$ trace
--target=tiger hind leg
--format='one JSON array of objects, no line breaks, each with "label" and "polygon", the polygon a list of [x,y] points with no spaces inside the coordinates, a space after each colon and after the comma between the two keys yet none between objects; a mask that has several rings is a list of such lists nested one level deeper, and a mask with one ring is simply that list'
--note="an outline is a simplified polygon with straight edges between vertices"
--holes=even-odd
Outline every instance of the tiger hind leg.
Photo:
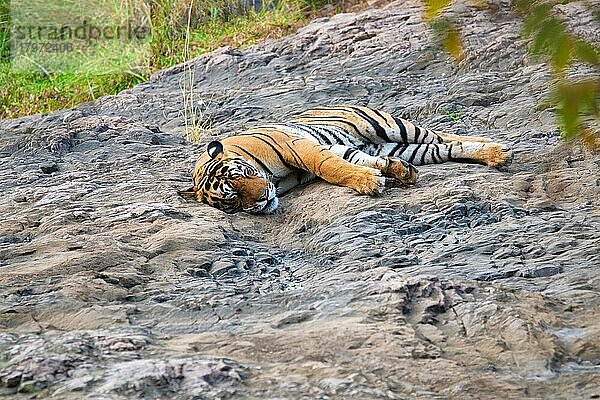
[{"label": "tiger hind leg", "polygon": [[491,139],[482,137],[472,136],[468,136],[451,134],[443,132],[435,131],[435,134],[442,138],[444,143],[459,142],[475,142],[486,143],[491,142]]},{"label": "tiger hind leg", "polygon": [[[463,142],[490,142],[491,140],[487,138],[475,136],[467,136],[451,134],[444,132],[428,129],[417,125],[412,122],[405,119],[396,117],[382,111],[361,107],[363,114],[369,114],[374,133],[380,138],[389,143],[414,144],[448,143],[456,141]],[[371,143],[378,143],[376,140]]]},{"label": "tiger hind leg", "polygon": [[394,123],[387,135],[387,139],[391,142],[406,144],[426,144],[460,142],[479,142],[483,143],[492,141],[485,137],[457,135],[439,131],[428,129],[418,126],[411,122],[400,118],[392,117]]},{"label": "tiger hind leg", "polygon": [[396,157],[415,165],[421,165],[439,163],[450,161],[482,164],[493,167],[500,166],[506,163],[510,158],[510,153],[505,146],[496,143],[464,142],[454,141],[456,142],[429,144],[400,144],[388,143],[377,146],[370,145],[368,151],[379,156]]}]

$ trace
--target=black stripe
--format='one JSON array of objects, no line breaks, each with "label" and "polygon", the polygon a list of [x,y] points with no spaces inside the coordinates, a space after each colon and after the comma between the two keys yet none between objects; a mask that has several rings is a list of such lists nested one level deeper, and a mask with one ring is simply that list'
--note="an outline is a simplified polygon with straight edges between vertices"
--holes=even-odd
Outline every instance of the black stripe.
[{"label": "black stripe", "polygon": [[246,154],[258,165],[270,175],[273,175],[272,171],[259,159],[247,151],[243,148],[239,146],[234,144],[232,146],[237,148]]},{"label": "black stripe", "polygon": [[292,153],[296,159],[297,162],[303,166],[305,170],[309,171],[308,167],[306,165],[302,160],[302,159],[298,154],[290,145],[291,144],[286,143],[286,145]]},{"label": "black stripe", "polygon": [[415,133],[414,139],[415,143],[422,143],[418,141],[421,134],[421,128],[413,124]]},{"label": "black stripe", "polygon": [[420,165],[426,165],[425,158],[429,149],[429,145],[425,145],[425,148],[421,157],[421,161]]},{"label": "black stripe", "polygon": [[435,163],[440,163],[440,158],[438,146],[437,144],[433,144],[433,149],[431,154],[431,158],[434,164]]},{"label": "black stripe", "polygon": [[280,151],[275,148],[275,146],[270,143],[266,140],[260,137],[257,135],[261,135],[266,137],[270,139],[272,139],[271,137],[263,133],[257,132],[259,133],[249,134],[239,134],[241,135],[248,136],[252,136],[268,145],[278,157],[282,164],[288,168],[292,170],[296,168],[288,163],[283,157]]},{"label": "black stripe", "polygon": [[377,110],[376,109],[368,108],[372,111],[377,115],[384,121],[385,121],[388,126],[389,126],[389,123],[388,123],[386,118]]},{"label": "black stripe", "polygon": [[405,144],[408,144],[408,140],[406,128],[400,119],[393,116],[392,117],[398,126],[399,130],[399,132],[402,138],[402,142]]},{"label": "black stripe", "polygon": [[348,148],[345,152],[343,156],[342,157],[343,159],[348,160],[352,155],[355,150],[351,148]]},{"label": "black stripe", "polygon": [[432,131],[427,129],[425,129],[426,136],[429,137],[431,134],[431,141],[430,139],[429,144],[432,144],[436,142],[436,137]]},{"label": "black stripe", "polygon": [[437,154],[437,159],[436,163],[440,163],[443,162],[442,157],[441,159],[440,148],[439,144],[434,146],[435,152],[436,156]]},{"label": "black stripe", "polygon": [[451,142],[448,146],[448,160],[453,160],[453,158],[451,154],[453,144]]},{"label": "black stripe", "polygon": [[321,168],[324,162],[325,162],[333,157],[335,157],[335,155],[331,155],[321,160],[321,162],[316,166],[315,173],[316,175],[316,171],[321,172]]},{"label": "black stripe", "polygon": [[[221,167],[223,163],[219,160],[212,160],[205,164],[204,176],[205,175],[210,175],[214,174],[215,170]],[[208,165],[211,164],[213,165]]]},{"label": "black stripe", "polygon": [[420,147],[421,146],[417,146],[413,152],[410,157],[407,161],[412,164],[413,163],[417,153]]},{"label": "black stripe", "polygon": [[[340,117],[332,116],[320,116],[316,117],[310,117],[314,120],[310,122],[316,121],[314,124],[319,124],[323,121],[339,122],[340,123],[345,124],[352,128],[356,133],[356,134],[364,139],[368,142],[370,142],[369,138],[363,135],[357,126],[351,122],[347,120]],[[328,125],[326,123],[322,125]],[[329,124],[330,126],[334,124]]]},{"label": "black stripe", "polygon": [[308,126],[302,124],[294,123],[286,122],[288,123],[284,123],[283,125],[290,128],[299,130],[312,135],[312,132],[309,128],[308,130]]},{"label": "black stripe", "polygon": [[322,142],[322,144],[325,144],[332,145],[333,143],[330,138],[320,132],[319,132],[318,128],[314,127],[313,128],[315,132],[315,133]]},{"label": "black stripe", "polygon": [[[346,145],[345,141],[342,139],[348,139],[344,134],[339,132],[340,129],[346,133],[343,128],[331,125],[316,125],[310,127],[323,132],[320,134],[326,137],[327,142],[325,143],[331,145],[335,144]],[[341,134],[342,138],[339,137]]]},{"label": "black stripe", "polygon": [[427,135],[432,135],[432,139],[430,143],[432,144],[437,143],[439,143],[439,138],[435,133],[435,132],[431,130],[427,130],[425,131],[429,134]]},{"label": "black stripe", "polygon": [[388,156],[394,156],[396,151],[401,147],[404,145],[402,144],[398,144],[389,152]]},{"label": "black stripe", "polygon": [[312,127],[307,125],[299,124],[289,123],[285,125],[287,125],[291,127],[293,127],[302,131],[310,135],[316,139],[321,141],[321,144],[332,144],[329,139],[320,133],[316,128],[317,127]]},{"label": "black stripe", "polygon": [[422,142],[424,143],[431,144],[435,139],[436,138],[429,139],[431,132],[428,130],[424,128],[421,131],[424,135]]},{"label": "black stripe", "polygon": [[387,142],[390,142],[390,140],[386,133],[385,129],[374,119],[367,114],[362,110],[354,106],[348,106],[357,114],[368,122],[374,129],[377,136],[383,139]]},{"label": "black stripe", "polygon": [[204,187],[208,178],[207,176],[203,176],[196,185],[199,189]]},{"label": "black stripe", "polygon": [[[343,145],[347,145],[346,141],[353,143],[346,135],[350,135],[349,133],[342,128],[337,126],[331,125],[326,125],[322,128],[327,132],[335,139],[335,143],[338,144]],[[341,130],[342,132],[339,131]]]}]

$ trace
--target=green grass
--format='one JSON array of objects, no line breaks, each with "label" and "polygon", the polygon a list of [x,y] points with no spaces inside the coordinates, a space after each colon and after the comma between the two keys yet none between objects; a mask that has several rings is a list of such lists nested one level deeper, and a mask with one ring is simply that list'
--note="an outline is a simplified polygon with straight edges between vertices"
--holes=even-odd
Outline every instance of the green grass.
[{"label": "green grass", "polygon": [[20,73],[16,74],[11,72],[9,63],[0,64],[0,118],[13,118],[26,115],[49,112],[60,109],[72,107],[79,103],[93,100],[103,95],[117,93],[143,81],[143,76],[124,73],[118,73],[98,75],[89,75],[74,73],[61,73],[54,76],[47,76],[40,74],[26,74]]},{"label": "green grass", "polygon": [[45,69],[33,59],[27,68],[16,68],[16,61],[9,58],[8,35],[10,25],[9,0],[0,0],[0,119],[11,118],[37,113],[44,113],[72,107],[79,103],[93,100],[104,95],[115,94],[146,80],[153,72],[185,61],[222,46],[244,47],[268,38],[280,37],[291,33],[317,15],[345,10],[340,4],[355,5],[361,1],[337,3],[341,0],[282,0],[259,11],[240,8],[238,0],[151,0],[151,7],[130,9],[135,0],[104,0],[103,7],[112,6],[111,15],[122,20],[135,12],[138,18],[146,18],[152,30],[151,39],[135,44],[128,49],[124,48],[122,43],[102,42],[103,48],[97,48],[93,56],[84,57],[76,51],[63,58],[61,68]]}]

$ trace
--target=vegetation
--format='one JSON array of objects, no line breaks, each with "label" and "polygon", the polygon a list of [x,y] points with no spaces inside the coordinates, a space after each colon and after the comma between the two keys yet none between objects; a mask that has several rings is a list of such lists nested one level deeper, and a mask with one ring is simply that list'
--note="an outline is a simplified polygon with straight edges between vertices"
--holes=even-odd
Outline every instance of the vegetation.
[{"label": "vegetation", "polygon": [[[600,149],[600,132],[598,128],[600,120],[600,84],[598,76],[600,61],[600,50],[568,30],[565,23],[553,12],[553,7],[558,4],[565,4],[576,0],[514,0],[513,9],[523,21],[522,36],[530,41],[530,52],[533,57],[547,62],[552,69],[551,94],[544,102],[543,106],[554,109],[563,137],[567,140],[578,138],[588,147],[595,150]],[[423,0],[424,4],[423,16],[437,34],[439,42],[458,62],[466,58],[460,35],[460,27],[453,19],[445,15],[447,8],[452,5],[453,0]],[[573,78],[569,73],[581,66],[589,66],[593,71],[582,78]],[[470,0],[471,5],[484,10],[492,8],[485,0]],[[600,8],[589,3],[590,11],[600,22]]]},{"label": "vegetation", "polygon": [[[9,35],[11,22],[10,0],[0,0],[0,119],[14,117],[72,107],[79,103],[93,100],[102,95],[114,94],[146,80],[153,72],[176,64],[225,45],[236,47],[248,46],[264,39],[285,36],[316,16],[340,12],[360,4],[360,0],[351,1],[335,0],[285,0],[279,1],[265,0],[260,8],[255,8],[242,1],[234,0],[155,0],[147,1],[125,0],[104,0],[87,4],[83,1],[74,3],[76,9],[103,7],[111,12],[117,24],[132,16],[141,23],[150,26],[152,34],[149,40],[141,42],[133,51],[119,51],[120,43],[105,42],[97,44],[92,57],[88,55],[83,69],[79,59],[59,69],[35,68],[28,70],[15,69],[10,56]],[[47,7],[41,6],[40,10],[47,13]],[[57,19],[66,18],[61,14]],[[33,3],[37,0],[27,0]]]}]

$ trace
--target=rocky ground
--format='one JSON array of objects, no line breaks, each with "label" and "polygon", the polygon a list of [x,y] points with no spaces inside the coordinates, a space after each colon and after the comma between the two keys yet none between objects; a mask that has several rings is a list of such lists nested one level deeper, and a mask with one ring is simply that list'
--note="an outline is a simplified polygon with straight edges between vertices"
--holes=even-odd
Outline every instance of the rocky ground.
[{"label": "rocky ground", "polygon": [[[562,144],[552,113],[537,106],[547,92],[548,67],[531,60],[519,35],[520,25],[503,1],[493,13],[462,10],[468,59],[458,67],[433,45],[416,1],[399,1],[382,9],[318,20],[289,37],[240,50],[221,50],[156,74],[149,83],[71,110],[0,122],[0,398],[120,399],[143,398],[318,398],[363,399],[522,398],[600,399],[600,157],[579,147]],[[488,136],[513,148],[513,164],[498,170],[476,165],[450,164],[423,167],[416,187],[390,189],[379,198],[369,198],[319,181],[283,196],[279,211],[274,216],[231,215],[181,198],[176,191],[189,186],[194,161],[208,141],[262,122],[282,120],[310,106],[342,102],[370,105],[436,129]],[[600,43],[600,27],[578,2],[559,9],[574,28]],[[194,95],[191,109],[199,119],[200,145],[185,141],[184,93]]]}]

